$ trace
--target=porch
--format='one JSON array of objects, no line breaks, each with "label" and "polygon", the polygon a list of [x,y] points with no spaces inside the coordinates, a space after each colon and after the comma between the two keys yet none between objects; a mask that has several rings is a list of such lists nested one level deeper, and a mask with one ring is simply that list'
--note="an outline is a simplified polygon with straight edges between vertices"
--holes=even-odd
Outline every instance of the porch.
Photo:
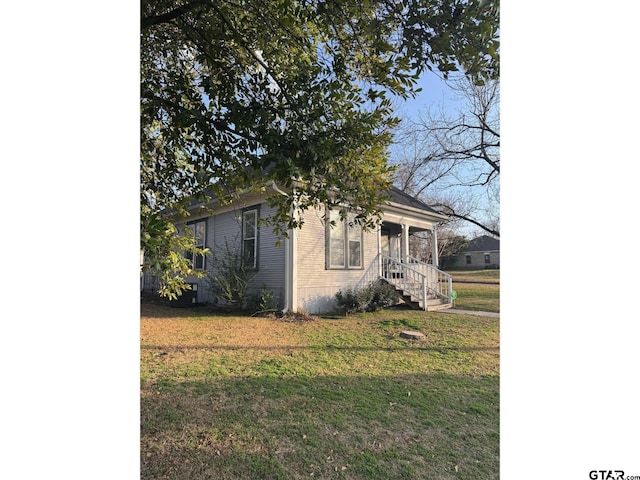
[{"label": "porch", "polygon": [[437,236],[434,223],[413,217],[389,215],[387,211],[379,228],[378,254],[369,266],[360,282],[360,287],[376,281],[383,281],[395,287],[406,304],[414,308],[424,310],[434,310],[451,308],[453,304],[451,276],[438,268],[438,255]]},{"label": "porch", "polygon": [[428,311],[452,308],[453,303],[452,292],[452,279],[450,275],[433,266],[420,261],[414,257],[408,256],[402,261],[383,254],[378,254],[365,273],[360,282],[360,286],[365,286],[376,281],[383,281],[393,286],[400,294],[404,302],[412,308]]}]

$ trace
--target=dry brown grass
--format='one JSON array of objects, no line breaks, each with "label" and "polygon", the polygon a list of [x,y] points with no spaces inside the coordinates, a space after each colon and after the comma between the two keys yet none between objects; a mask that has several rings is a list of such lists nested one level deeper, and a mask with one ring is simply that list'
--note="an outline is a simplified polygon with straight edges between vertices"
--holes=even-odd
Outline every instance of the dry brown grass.
[{"label": "dry brown grass", "polygon": [[[389,311],[339,318],[304,317],[297,320],[213,314],[207,307],[185,309],[169,308],[160,304],[141,304],[141,479],[300,479],[305,478],[376,479],[410,478],[457,479],[498,478],[498,406],[499,336],[497,319],[425,312]],[[400,339],[399,332],[408,328],[428,334],[426,344]]]},{"label": "dry brown grass", "polygon": [[[272,348],[290,345],[296,334],[295,317],[286,317],[279,319],[274,316],[256,317],[215,314],[209,307],[189,309],[168,308],[162,305],[152,304],[141,304],[141,344],[146,347],[156,347],[165,349],[194,348],[217,348],[222,347],[255,348],[265,347]],[[185,320],[190,320],[187,328],[185,328]]]}]

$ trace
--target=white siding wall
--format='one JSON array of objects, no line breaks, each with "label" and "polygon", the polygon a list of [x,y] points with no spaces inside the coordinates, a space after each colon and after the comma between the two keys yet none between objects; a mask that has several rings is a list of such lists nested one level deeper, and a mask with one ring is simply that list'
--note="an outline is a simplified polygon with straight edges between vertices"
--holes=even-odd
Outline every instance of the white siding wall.
[{"label": "white siding wall", "polygon": [[340,289],[356,286],[374,260],[378,252],[378,231],[363,232],[363,269],[327,269],[325,263],[325,226],[321,220],[322,212],[309,211],[304,214],[304,225],[298,233],[297,242],[298,251],[297,264],[297,284],[298,308],[309,313],[317,313],[330,311],[336,308],[335,295]]},{"label": "white siding wall", "polygon": [[[267,288],[273,292],[274,298],[279,308],[284,307],[285,291],[285,246],[284,238],[280,239],[273,233],[273,228],[259,225],[258,250],[258,271],[251,284],[251,293],[257,293],[264,284]],[[260,205],[260,218],[267,218],[275,212],[265,204]]]},{"label": "white siding wall", "polygon": [[[272,292],[279,307],[283,306],[285,292],[284,287],[285,272],[284,241],[281,241],[281,246],[276,246],[277,238],[270,227],[260,225],[258,236],[258,270],[250,285],[249,294],[257,293],[264,283]],[[224,255],[228,245],[229,249],[240,248],[242,217],[242,209],[237,209],[218,214],[207,218],[207,232],[206,245],[214,255]],[[206,278],[190,278],[185,279],[188,283],[198,283],[198,302],[212,302],[216,299],[209,293],[209,284]],[[270,215],[271,211],[265,203],[259,205],[260,217],[264,218]],[[209,271],[215,269],[215,260],[208,256],[206,266]],[[246,206],[249,210],[255,206]]]}]

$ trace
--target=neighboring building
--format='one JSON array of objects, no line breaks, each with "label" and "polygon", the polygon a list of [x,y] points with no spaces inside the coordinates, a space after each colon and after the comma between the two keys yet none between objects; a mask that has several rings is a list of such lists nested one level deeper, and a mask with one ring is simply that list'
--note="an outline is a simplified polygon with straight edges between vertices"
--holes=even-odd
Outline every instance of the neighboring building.
[{"label": "neighboring building", "polygon": [[[299,229],[289,231],[289,238],[277,238],[272,229],[261,224],[258,219],[269,217],[273,212],[265,200],[270,192],[246,194],[229,206],[214,205],[215,215],[198,216],[196,208],[186,225],[193,230],[199,246],[208,247],[214,256],[191,259],[196,269],[216,269],[211,259],[230,245],[240,250],[248,266],[254,269],[256,274],[250,285],[252,292],[257,293],[263,285],[267,287],[282,310],[318,313],[336,310],[335,295],[341,289],[361,286],[382,279],[395,285],[405,296],[406,301],[421,309],[451,307],[451,281],[449,276],[437,269],[437,246],[436,225],[447,218],[421,202],[394,187],[390,191],[390,197],[377,230],[366,232],[339,219],[338,212],[327,212],[330,219],[338,223],[333,229],[322,221],[325,211],[308,210],[303,213],[304,225]],[[434,265],[427,265],[409,256],[409,235],[428,230],[434,237]],[[201,303],[215,303],[206,279],[186,278],[187,282],[197,284],[197,301]],[[148,290],[154,287],[153,278],[147,276],[143,283]],[[273,190],[284,193],[273,184]]]},{"label": "neighboring building", "polygon": [[496,269],[500,268],[500,240],[486,235],[482,235],[472,240],[467,247],[456,255],[452,257],[452,267],[458,269]]}]

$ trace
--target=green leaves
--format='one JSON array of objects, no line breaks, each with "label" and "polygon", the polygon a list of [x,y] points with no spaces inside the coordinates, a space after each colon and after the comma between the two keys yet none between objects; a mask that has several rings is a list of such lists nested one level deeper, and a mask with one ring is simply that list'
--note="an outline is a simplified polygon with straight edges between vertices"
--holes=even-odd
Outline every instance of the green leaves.
[{"label": "green leaves", "polygon": [[[279,205],[277,219],[284,229],[296,223],[288,216],[294,200],[305,206],[344,201],[362,210],[364,220],[379,213],[380,192],[389,184],[390,170],[386,165],[391,129],[395,124],[390,97],[411,97],[418,73],[429,67],[446,72],[460,67],[479,77],[497,73],[497,9],[492,2],[469,1],[463,7],[452,0],[355,0],[304,2],[296,0],[248,0],[244,2],[197,0],[187,3],[171,0],[143,1],[141,5],[141,204],[145,213],[186,212],[185,207],[193,198],[205,199],[212,191],[224,201],[234,192],[255,188],[255,177],[292,186],[292,178],[301,179],[299,196],[275,196],[272,202]],[[155,230],[146,241],[162,234]],[[248,169],[259,171],[252,179]]]},{"label": "green leaves", "polygon": [[247,291],[249,283],[256,275],[257,271],[247,265],[239,248],[231,246],[225,242],[225,249],[216,253],[212,260],[217,266],[215,273],[209,273],[207,277],[210,291],[215,298],[221,302],[234,308],[242,309],[246,304],[248,300]]},{"label": "green leaves", "polygon": [[179,234],[174,224],[156,213],[147,212],[143,209],[141,213],[141,250],[144,259],[142,267],[143,271],[150,271],[159,277],[160,285],[159,295],[173,299],[191,287],[183,281],[186,276],[200,277],[204,276],[204,272],[200,270],[194,270],[190,260],[184,257],[184,252],[188,252],[203,255],[208,253],[208,249],[195,248],[193,236],[188,233]]}]

